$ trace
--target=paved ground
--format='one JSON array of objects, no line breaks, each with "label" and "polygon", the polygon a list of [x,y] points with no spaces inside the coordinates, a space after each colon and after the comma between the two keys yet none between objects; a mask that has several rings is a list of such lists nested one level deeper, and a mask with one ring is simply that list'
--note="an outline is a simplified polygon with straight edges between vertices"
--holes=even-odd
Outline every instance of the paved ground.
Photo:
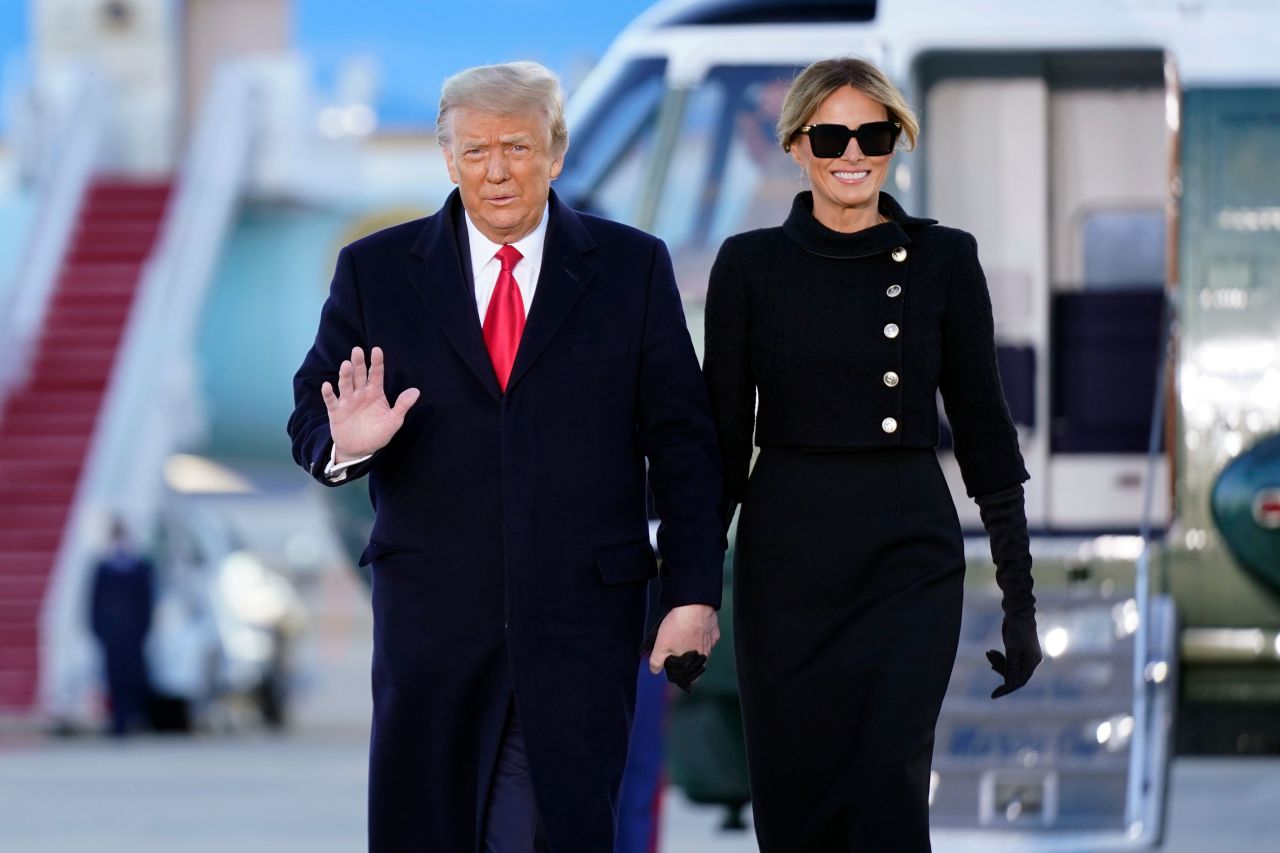
[{"label": "paved ground", "polygon": [[[11,853],[358,853],[364,849],[365,748],[367,739],[369,626],[366,597],[344,572],[328,572],[306,592],[313,615],[311,640],[302,651],[303,688],[292,733],[276,738],[252,729],[191,737],[149,737],[119,744],[92,737],[54,739],[0,730],[0,852]],[[1259,853],[1280,850],[1280,759],[1182,760],[1176,763],[1172,786],[1169,833],[1165,849],[1171,853]],[[743,853],[756,850],[751,833],[724,834],[717,829],[721,815],[714,809],[694,808],[673,791],[665,805],[662,853]],[[938,842],[937,853],[955,849]]]},{"label": "paved ground", "polygon": [[362,745],[354,739],[235,737],[218,736],[184,740],[168,739],[119,744],[99,742],[42,743],[5,751],[0,757],[0,849],[24,853],[210,853],[214,851],[344,853],[363,850],[362,817],[365,774]]},{"label": "paved ground", "polygon": [[[365,775],[363,734],[358,732],[319,732],[281,737],[258,735],[208,735],[195,738],[147,738],[120,745],[95,739],[10,741],[0,756],[0,850],[24,853],[352,853],[362,850]],[[1203,853],[1217,849],[1241,853],[1274,852],[1280,832],[1280,760],[1181,760],[1175,769],[1169,839],[1164,849],[1173,853]],[[750,834],[718,832],[719,815],[713,810],[691,807],[674,793],[667,800],[662,853],[725,853],[756,850]]]}]

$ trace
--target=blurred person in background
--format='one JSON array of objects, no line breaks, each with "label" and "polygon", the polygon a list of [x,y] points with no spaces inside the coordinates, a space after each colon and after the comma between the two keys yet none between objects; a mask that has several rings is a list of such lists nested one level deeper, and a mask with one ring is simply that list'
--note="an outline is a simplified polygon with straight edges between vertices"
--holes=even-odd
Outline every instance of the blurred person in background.
[{"label": "blurred person in background", "polygon": [[154,570],[151,561],[140,555],[131,542],[124,521],[116,518],[111,522],[109,551],[96,565],[93,573],[90,612],[91,631],[99,643],[105,670],[110,711],[110,733],[117,737],[125,736],[143,721],[148,706],[149,684],[144,652],[147,635],[151,626],[154,603]]},{"label": "blurred person in background", "polygon": [[[973,236],[906,213],[882,188],[900,133],[914,146],[918,126],[911,108],[879,69],[856,58],[815,62],[792,81],[778,124],[778,141],[809,180],[783,225],[733,236],[723,244],[711,274],[706,309],[705,371],[724,457],[729,510],[741,502],[734,577],[736,647],[756,831],[763,852],[929,851],[928,796],[934,731],[958,645],[965,561],[958,517],[935,453],[939,432],[935,395],[942,391],[967,492],[976,498],[990,539],[1004,604],[1003,651],[987,653],[1002,681],[992,698],[1022,687],[1040,661],[1022,483],[1028,478],[998,377],[991,305]],[[753,438],[762,451],[749,476]]]},{"label": "blurred person in background", "polygon": [[645,466],[659,516],[664,610],[649,666],[656,672],[668,658],[708,654],[717,639],[722,555],[720,460],[706,392],[664,244],[649,234],[569,209],[550,191],[568,144],[559,83],[551,72],[532,62],[464,70],[444,83],[437,132],[451,178],[458,186],[437,214],[373,234],[342,249],[314,345],[295,377],[295,410],[289,424],[295,460],[326,486],[367,476],[377,516],[363,561],[372,564],[374,644],[369,834],[372,853],[427,850],[498,853],[609,851],[614,845],[616,810],[635,698],[637,656],[645,626],[646,582],[658,572],[648,533]]}]

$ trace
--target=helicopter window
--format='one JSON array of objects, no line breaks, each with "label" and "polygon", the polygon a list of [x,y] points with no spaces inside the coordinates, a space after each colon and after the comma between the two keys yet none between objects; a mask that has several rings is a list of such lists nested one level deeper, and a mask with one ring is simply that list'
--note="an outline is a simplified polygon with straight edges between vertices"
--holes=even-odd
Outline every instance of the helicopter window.
[{"label": "helicopter window", "polygon": [[[1127,209],[1109,208],[1088,210],[1080,221],[1084,276],[1083,289],[1055,292],[1051,308],[1050,408],[1051,416],[1050,450],[1054,453],[1142,453],[1147,449],[1159,362],[1165,250],[1165,218],[1160,207]],[[1095,381],[1098,376],[1107,376],[1105,384]]]},{"label": "helicopter window", "polygon": [[592,213],[622,222],[633,222],[635,207],[641,193],[641,188],[649,153],[653,143],[652,124],[648,124],[649,131],[639,135],[629,144],[588,198],[580,207]]},{"label": "helicopter window", "polygon": [[616,78],[606,94],[597,100],[597,106],[571,127],[571,143],[566,155],[563,176],[558,189],[570,206],[625,222],[631,222],[649,154],[653,147],[657,113],[665,90],[663,77],[666,63],[664,59],[644,59],[627,66]]},{"label": "helicopter window", "polygon": [[724,117],[725,88],[719,85],[704,85],[693,93],[686,104],[679,133],[654,223],[654,232],[673,247],[684,246],[696,239],[696,224],[703,205],[701,195],[706,189],[706,172]]},{"label": "helicopter window", "polygon": [[1162,288],[1165,275],[1165,220],[1162,210],[1155,208],[1131,210],[1106,209],[1092,211],[1084,217],[1081,227],[1084,255],[1085,289],[1100,290]]},{"label": "helicopter window", "polygon": [[714,68],[687,100],[654,222],[654,230],[672,249],[682,290],[691,295],[704,288],[710,265],[722,240],[736,232],[781,224],[800,185],[797,168],[775,142],[775,125],[787,87],[797,69],[782,65]]},{"label": "helicopter window", "polygon": [[799,168],[776,142],[776,121],[789,84],[789,79],[779,78],[755,81],[743,90],[735,117],[736,131],[726,154],[720,194],[715,207],[708,240],[717,244],[734,233],[755,228],[779,225],[785,218],[795,195],[805,187]]}]

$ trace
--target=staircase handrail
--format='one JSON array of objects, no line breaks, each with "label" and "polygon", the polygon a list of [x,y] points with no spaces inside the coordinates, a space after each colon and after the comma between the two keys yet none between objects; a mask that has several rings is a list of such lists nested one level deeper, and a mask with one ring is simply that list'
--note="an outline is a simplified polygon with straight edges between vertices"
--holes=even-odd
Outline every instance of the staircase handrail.
[{"label": "staircase handrail", "polygon": [[[1133,735],[1130,745],[1128,783],[1126,795],[1126,826],[1139,827],[1151,816],[1145,812],[1144,804],[1158,803],[1160,798],[1148,795],[1152,785],[1163,785],[1163,780],[1149,779],[1148,751],[1156,746],[1147,742],[1149,734],[1156,730],[1151,724],[1153,680],[1149,668],[1152,645],[1152,615],[1150,562],[1153,545],[1153,520],[1157,467],[1162,457],[1161,440],[1166,422],[1166,403],[1168,376],[1174,356],[1174,334],[1175,310],[1173,296],[1166,290],[1162,310],[1156,392],[1150,426],[1140,534],[1143,547],[1135,565],[1135,585],[1134,594],[1138,616],[1133,649]],[[1153,830],[1149,827],[1142,827],[1145,833]]]},{"label": "staircase handrail", "polygon": [[45,180],[38,187],[37,209],[17,274],[18,278],[0,309],[0,352],[7,354],[0,362],[0,403],[25,380],[37,336],[43,326],[61,263],[70,245],[80,205],[104,154],[104,140],[109,121],[109,86],[105,78],[86,65],[70,70],[70,94],[54,119],[33,119],[40,124],[33,130],[40,143],[55,147],[41,158],[50,165],[41,175]]},{"label": "staircase handrail", "polygon": [[171,196],[155,250],[144,265],[138,291],[126,325],[55,567],[50,592],[45,601],[40,694],[43,707],[55,715],[75,716],[86,698],[86,675],[93,655],[82,617],[90,563],[103,542],[106,518],[121,517],[135,532],[148,532],[163,492],[163,466],[166,458],[182,443],[196,438],[203,426],[198,410],[194,350],[200,310],[248,174],[251,151],[260,124],[257,108],[259,78],[250,60],[231,60],[218,67]]}]

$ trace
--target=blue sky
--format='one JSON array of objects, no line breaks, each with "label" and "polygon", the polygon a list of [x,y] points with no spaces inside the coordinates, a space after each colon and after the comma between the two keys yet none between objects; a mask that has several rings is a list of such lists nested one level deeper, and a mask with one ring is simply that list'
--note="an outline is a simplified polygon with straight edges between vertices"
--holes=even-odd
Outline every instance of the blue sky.
[{"label": "blue sky", "polygon": [[0,1],[0,61],[7,59],[23,49],[28,39],[27,25],[26,2]]},{"label": "blue sky", "polygon": [[[565,77],[566,84],[601,55],[615,36],[638,14],[652,4],[650,0],[342,0],[293,0],[296,44],[314,61],[318,83],[328,91],[345,59],[361,53],[374,58],[381,74],[377,107],[384,126],[431,126],[441,83],[451,73],[468,66],[517,59],[533,59],[544,63]],[[0,63],[22,51],[27,43],[27,0],[0,0]]]},{"label": "blue sky", "polygon": [[315,63],[319,85],[328,89],[345,59],[359,53],[375,58],[381,74],[377,107],[383,126],[419,126],[433,123],[441,83],[450,74],[468,66],[518,59],[531,59],[544,63],[562,75],[567,85],[591,62],[599,58],[616,35],[639,13],[652,4],[652,0],[484,0],[480,3],[455,0],[294,0],[296,41]]}]

